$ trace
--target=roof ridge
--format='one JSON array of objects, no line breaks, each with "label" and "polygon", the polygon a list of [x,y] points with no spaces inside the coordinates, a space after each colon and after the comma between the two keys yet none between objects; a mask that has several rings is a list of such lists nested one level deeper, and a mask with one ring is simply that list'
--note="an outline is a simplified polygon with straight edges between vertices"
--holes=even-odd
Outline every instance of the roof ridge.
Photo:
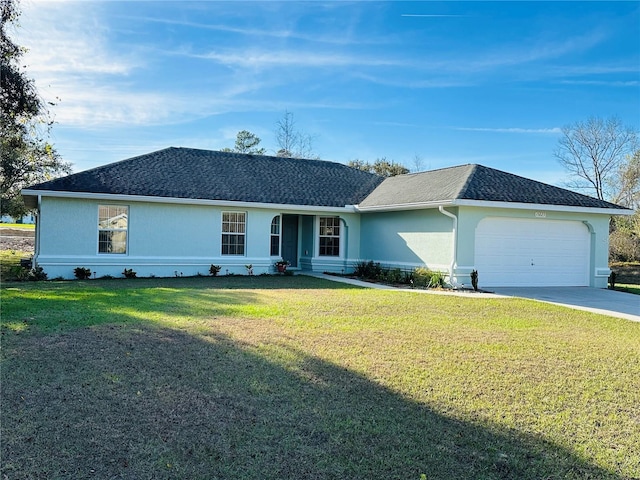
[{"label": "roof ridge", "polygon": [[[283,157],[275,155],[258,154],[229,151],[225,151],[220,149],[216,150],[212,150],[208,149],[191,147],[168,147],[181,150],[203,152],[207,154],[215,153],[230,154],[255,158],[260,158],[276,160],[300,161],[312,163],[332,164],[355,169],[355,167],[352,167],[344,163],[333,160],[318,158],[294,157]],[[157,153],[156,151],[151,153]]]},{"label": "roof ridge", "polygon": [[396,175],[392,177],[386,177],[389,178],[405,177],[423,175],[453,169],[459,169],[461,168],[476,165],[474,164],[463,164],[459,165],[456,165],[427,170],[416,172],[411,172],[404,174]]},{"label": "roof ridge", "polygon": [[465,167],[470,167],[470,171],[468,172],[467,177],[465,181],[461,186],[457,193],[454,196],[455,199],[460,199],[465,194],[475,175],[478,169],[482,165],[474,164],[466,164]]}]

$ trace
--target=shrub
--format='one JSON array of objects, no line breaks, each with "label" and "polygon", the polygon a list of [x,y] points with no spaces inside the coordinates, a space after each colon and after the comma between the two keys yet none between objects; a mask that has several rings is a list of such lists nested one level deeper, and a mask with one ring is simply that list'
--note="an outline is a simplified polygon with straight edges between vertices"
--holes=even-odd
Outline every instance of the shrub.
[{"label": "shrub", "polygon": [[610,262],[633,262],[640,261],[640,237],[630,232],[619,229],[610,234],[610,254],[609,256]]},{"label": "shrub", "polygon": [[28,268],[16,265],[10,268],[8,273],[8,277],[13,280],[20,281],[43,281],[48,279],[47,275],[44,271],[42,267]]},{"label": "shrub", "polygon": [[385,272],[384,277],[384,281],[391,284],[397,284],[406,283],[406,276],[399,268],[389,269],[389,270]]},{"label": "shrub", "polygon": [[81,267],[76,267],[74,270],[74,274],[77,279],[82,280],[90,278],[91,274],[91,270],[89,268]]},{"label": "shrub", "polygon": [[470,275],[473,289],[475,290],[473,291],[478,291],[478,272],[477,270],[473,270]]},{"label": "shrub", "polygon": [[123,274],[125,278],[132,279],[136,278],[137,274],[136,272],[131,269],[127,269],[125,268],[122,273]]},{"label": "shrub", "polygon": [[10,268],[8,272],[8,278],[13,280],[20,281],[27,281],[29,278],[30,269],[23,267],[19,265],[15,265]]},{"label": "shrub", "polygon": [[438,271],[433,271],[427,268],[419,267],[414,270],[412,279],[415,286],[429,288],[439,288],[444,287],[445,283],[445,273]]},{"label": "shrub", "polygon": [[43,267],[35,267],[29,271],[29,275],[28,279],[31,281],[42,281],[47,280],[48,276],[45,272],[44,273]]},{"label": "shrub", "polygon": [[429,281],[428,288],[443,288],[445,285],[445,275],[443,272],[439,271],[432,271],[431,273],[431,277]]},{"label": "shrub", "polygon": [[221,266],[214,265],[212,264],[209,269],[209,272],[211,276],[217,276],[221,269]]},{"label": "shrub", "polygon": [[383,271],[379,263],[375,263],[372,261],[366,261],[362,260],[357,262],[354,266],[354,275],[361,278],[373,280],[380,280],[383,274]]}]

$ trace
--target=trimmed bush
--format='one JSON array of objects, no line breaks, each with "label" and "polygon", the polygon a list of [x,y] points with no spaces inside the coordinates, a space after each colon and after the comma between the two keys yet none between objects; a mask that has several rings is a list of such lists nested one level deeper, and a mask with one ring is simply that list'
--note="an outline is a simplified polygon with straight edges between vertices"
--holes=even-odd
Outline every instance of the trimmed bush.
[{"label": "trimmed bush", "polygon": [[84,280],[90,278],[92,273],[90,269],[89,268],[81,267],[76,267],[74,270],[74,274],[76,278],[80,280]]},{"label": "trimmed bush", "polygon": [[122,273],[125,278],[131,279],[135,279],[137,275],[137,273],[131,269],[127,269],[125,268]]}]

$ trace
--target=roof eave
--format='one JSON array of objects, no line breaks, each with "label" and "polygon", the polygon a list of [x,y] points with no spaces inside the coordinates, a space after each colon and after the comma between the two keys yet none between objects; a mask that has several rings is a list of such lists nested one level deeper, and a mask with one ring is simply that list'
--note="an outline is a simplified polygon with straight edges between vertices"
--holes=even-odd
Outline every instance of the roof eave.
[{"label": "roof eave", "polygon": [[455,201],[449,200],[443,200],[441,201],[421,202],[397,204],[366,206],[356,205],[355,207],[356,211],[364,213],[371,212],[384,212],[408,210],[429,209],[434,209],[440,206],[455,206]]},{"label": "roof eave", "polygon": [[355,205],[346,205],[341,207],[333,206],[325,206],[269,203],[225,200],[195,199],[189,198],[167,197],[133,195],[81,192],[57,191],[25,189],[21,192],[26,201],[29,197],[36,198],[39,196],[46,197],[69,198],[104,201],[131,202],[163,203],[189,205],[202,205],[241,208],[274,209],[285,211],[294,211],[336,213],[352,213],[356,211]]},{"label": "roof eave", "polygon": [[532,203],[506,202],[477,200],[458,199],[453,202],[455,206],[481,207],[494,208],[501,208],[525,210],[548,211],[565,212],[598,214],[613,215],[634,215],[634,210],[623,208],[618,209],[614,208],[575,206]]}]

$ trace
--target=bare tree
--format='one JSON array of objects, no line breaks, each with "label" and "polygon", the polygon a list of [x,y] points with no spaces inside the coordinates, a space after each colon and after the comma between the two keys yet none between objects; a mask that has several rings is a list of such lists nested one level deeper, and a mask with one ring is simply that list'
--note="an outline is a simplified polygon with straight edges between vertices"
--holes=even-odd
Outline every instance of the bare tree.
[{"label": "bare tree", "polygon": [[319,158],[313,151],[313,137],[306,133],[297,129],[293,113],[286,110],[283,116],[276,124],[275,136],[279,148],[276,154],[280,157],[301,158]]},{"label": "bare tree", "polygon": [[634,209],[640,209],[640,150],[636,150],[633,155],[629,155],[626,159],[620,166],[610,182],[610,186],[615,195],[611,198],[613,202]]},{"label": "bare tree", "polygon": [[413,172],[415,173],[420,172],[424,170],[424,161],[422,157],[422,156],[417,153],[416,153],[413,158]]},{"label": "bare tree", "polygon": [[600,118],[592,117],[584,121],[567,126],[562,129],[563,135],[554,154],[557,159],[574,178],[569,186],[573,188],[586,189],[600,199],[612,198],[611,183],[613,177],[619,169],[627,156],[632,154],[637,149],[638,141],[638,135],[636,131],[629,127],[624,126],[618,118],[614,117],[604,120]]}]

